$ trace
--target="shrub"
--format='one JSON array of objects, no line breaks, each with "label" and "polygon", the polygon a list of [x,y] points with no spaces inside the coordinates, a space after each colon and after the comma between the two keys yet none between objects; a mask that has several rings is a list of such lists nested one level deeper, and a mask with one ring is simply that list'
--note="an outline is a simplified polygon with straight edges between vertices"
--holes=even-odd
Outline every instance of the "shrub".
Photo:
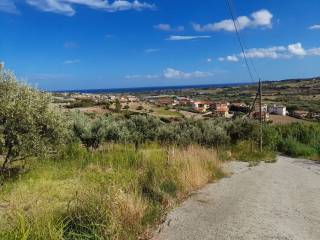
[{"label": "shrub", "polygon": [[304,144],[291,137],[288,138],[283,140],[282,140],[280,144],[279,145],[279,150],[284,153],[294,157],[311,157],[317,155],[317,150],[310,146]]},{"label": "shrub", "polygon": [[92,119],[87,116],[86,115],[81,113],[78,113],[74,115],[74,117],[73,130],[76,137],[80,139],[81,143],[87,148],[87,150],[93,149],[97,149],[101,143],[102,143],[106,136],[107,128],[107,122],[105,119],[101,118]]}]

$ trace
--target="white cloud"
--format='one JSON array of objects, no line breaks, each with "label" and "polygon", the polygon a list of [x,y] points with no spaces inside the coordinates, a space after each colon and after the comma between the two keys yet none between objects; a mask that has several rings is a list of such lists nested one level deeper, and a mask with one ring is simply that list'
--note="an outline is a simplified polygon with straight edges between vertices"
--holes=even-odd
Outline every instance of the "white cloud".
[{"label": "white cloud", "polygon": [[224,58],[225,57],[222,57],[218,58],[218,60],[222,62],[222,61],[237,62],[239,61],[239,58],[237,56],[233,55],[230,55]]},{"label": "white cloud", "polygon": [[231,55],[232,56],[227,56],[226,60],[229,61],[234,62],[238,62],[239,60],[237,56]]},{"label": "white cloud", "polygon": [[[255,48],[249,49],[245,51],[247,57],[250,58],[270,58],[274,59],[281,58],[285,58],[289,55],[285,52],[287,51],[286,47],[282,46],[273,46],[275,47],[263,48]],[[238,54],[241,55],[242,58],[242,54]]]},{"label": "white cloud", "polygon": [[308,28],[311,30],[320,30],[320,24],[315,24],[317,25],[313,25]]},{"label": "white cloud", "polygon": [[41,10],[46,12],[50,12],[67,15],[68,16],[73,16],[76,12],[73,5],[81,5],[86,6],[93,9],[97,9],[109,12],[112,12],[128,10],[134,10],[155,9],[155,5],[144,2],[140,2],[139,0],[135,0],[132,2],[125,0],[116,0],[111,3],[107,0],[26,0],[27,3]]},{"label": "white cloud", "polygon": [[75,59],[71,60],[67,60],[62,63],[66,64],[73,64],[78,63],[81,61],[78,59]]},{"label": "white cloud", "polygon": [[302,44],[300,43],[294,43],[296,44],[292,44],[288,45],[288,49],[289,53],[291,53],[293,55],[302,56],[306,55],[306,52],[302,46]]},{"label": "white cloud", "polygon": [[[316,56],[320,56],[320,48],[316,48],[304,49],[301,43],[297,42],[299,43],[289,44],[287,47],[283,46],[275,46],[267,48],[254,48],[246,50],[245,53],[247,58],[256,58],[263,59],[261,58],[278,59],[286,59],[294,57]],[[240,54],[236,54],[229,56],[225,57],[221,57],[217,60],[222,61],[232,61],[233,57],[239,58],[243,58],[243,53],[238,53]]]},{"label": "white cloud", "polygon": [[202,78],[211,76],[214,74],[207,72],[196,71],[192,72],[185,72],[171,68],[168,68],[163,71],[163,76],[168,79],[180,79],[197,78]]},{"label": "white cloud", "polygon": [[311,56],[320,56],[320,48],[313,48],[306,50],[306,55]]},{"label": "white cloud", "polygon": [[[268,10],[264,9],[260,10],[252,13],[250,17],[246,16],[240,16],[237,18],[238,26],[237,26],[239,30],[242,30],[246,28],[268,27],[271,28],[272,26],[272,21],[273,15]],[[214,23],[210,23],[202,26],[202,25],[195,23],[192,24],[195,31],[201,32],[220,31],[222,30],[231,32],[235,31],[234,23],[233,23],[232,19],[228,19],[218,22]]]},{"label": "white cloud", "polygon": [[0,3],[0,11],[9,13],[14,14],[19,14],[19,12],[16,7],[15,3],[11,0],[1,0]]},{"label": "white cloud", "polygon": [[152,53],[160,51],[160,49],[152,48],[148,49],[147,50],[146,48],[145,53]]},{"label": "white cloud", "polygon": [[156,25],[155,24],[154,29],[155,29],[163,31],[175,31],[179,32],[180,31],[184,31],[184,26],[181,26],[173,27],[169,24],[162,24],[164,23]]},{"label": "white cloud", "polygon": [[184,79],[199,78],[203,78],[213,76],[213,73],[207,72],[198,71],[190,72],[185,72],[171,68],[166,68],[163,72],[162,74],[153,74],[141,75],[137,74],[131,75],[126,75],[125,78],[128,79],[138,80],[149,79]]},{"label": "white cloud", "polygon": [[174,41],[185,41],[189,40],[202,39],[207,39],[212,37],[210,36],[198,36],[200,35],[196,36],[198,35],[190,36],[185,36],[177,35],[173,35],[171,36],[165,40]]},{"label": "white cloud", "polygon": [[207,61],[209,63],[213,62],[212,61],[212,58],[208,58]]}]

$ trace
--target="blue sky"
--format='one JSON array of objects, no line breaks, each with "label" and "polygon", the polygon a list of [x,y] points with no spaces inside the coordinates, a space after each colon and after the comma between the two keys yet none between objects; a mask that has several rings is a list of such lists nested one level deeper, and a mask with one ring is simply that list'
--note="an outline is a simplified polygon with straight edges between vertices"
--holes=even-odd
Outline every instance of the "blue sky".
[{"label": "blue sky", "polygon": [[[13,70],[19,78],[37,87],[50,90],[63,89],[84,89],[203,84],[250,81],[243,60],[225,0],[115,0],[0,0],[0,61],[4,62],[6,67]],[[234,0],[236,7],[241,34],[245,41],[247,56],[255,65],[260,76],[266,80],[315,76],[320,76],[320,0],[280,0]]]}]

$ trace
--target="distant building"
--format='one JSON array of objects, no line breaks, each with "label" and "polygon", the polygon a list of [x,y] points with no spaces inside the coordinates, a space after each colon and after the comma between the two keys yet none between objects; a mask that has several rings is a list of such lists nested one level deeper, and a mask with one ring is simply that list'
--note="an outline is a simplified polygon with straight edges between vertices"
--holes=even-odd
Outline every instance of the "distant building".
[{"label": "distant building", "polygon": [[109,100],[114,101],[116,98],[117,97],[113,95],[109,95],[108,98]]},{"label": "distant building", "polygon": [[236,103],[232,103],[230,106],[230,111],[235,112],[240,112],[247,113],[249,110],[249,105],[248,107],[245,103],[237,102]]},{"label": "distant building", "polygon": [[175,101],[176,105],[179,105],[184,106],[189,105],[193,102],[190,98],[186,97],[176,97]]},{"label": "distant building", "polygon": [[123,95],[125,96],[120,96],[119,101],[122,103],[127,103],[128,101],[128,100],[127,96]]},{"label": "distant building", "polygon": [[[268,105],[266,104],[262,104],[261,108],[262,112],[268,112]],[[260,112],[260,105],[257,103],[256,102],[254,110],[257,112]]]},{"label": "distant building", "polygon": [[210,107],[210,102],[208,101],[194,101],[192,104],[192,109],[197,112],[207,112],[207,111]]},{"label": "distant building", "polygon": [[285,116],[287,115],[287,111],[285,106],[281,106],[273,105],[268,107],[268,111],[271,115],[272,114],[278,115]]},{"label": "distant building", "polygon": [[174,104],[174,100],[171,98],[160,98],[156,100],[155,103],[156,105],[161,106],[172,106]]},{"label": "distant building", "polygon": [[307,111],[295,110],[297,111],[294,111],[292,115],[294,115],[292,116],[298,118],[302,119],[306,118],[308,116],[309,112]]},{"label": "distant building", "polygon": [[311,118],[316,119],[320,119],[320,112],[315,112],[310,114],[311,116]]},{"label": "distant building", "polygon": [[138,102],[139,100],[139,98],[135,96],[131,95],[128,95],[127,98],[128,101],[131,102]]},{"label": "distant building", "polygon": [[211,109],[214,116],[215,115],[224,117],[228,117],[229,115],[229,105],[231,105],[227,102],[214,102],[216,103],[211,103],[210,106]]}]

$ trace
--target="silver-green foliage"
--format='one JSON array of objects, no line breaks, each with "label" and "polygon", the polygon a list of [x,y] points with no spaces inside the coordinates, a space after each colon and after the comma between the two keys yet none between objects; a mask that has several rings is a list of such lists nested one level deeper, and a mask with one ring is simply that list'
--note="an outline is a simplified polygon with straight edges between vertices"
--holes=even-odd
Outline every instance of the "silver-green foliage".
[{"label": "silver-green foliage", "polygon": [[4,160],[2,166],[4,168],[13,162],[31,157],[39,157],[50,153],[55,152],[59,149],[59,145],[66,139],[67,132],[66,123],[61,114],[52,106],[50,106],[51,100],[50,95],[37,90],[17,81],[15,76],[12,72],[0,70],[0,154],[4,155]]},{"label": "silver-green foliage", "polygon": [[73,119],[73,130],[75,135],[88,150],[93,149],[97,149],[100,145],[105,139],[107,131],[108,122],[107,119],[99,118],[95,118],[93,119],[82,113],[78,112],[74,114]]}]

